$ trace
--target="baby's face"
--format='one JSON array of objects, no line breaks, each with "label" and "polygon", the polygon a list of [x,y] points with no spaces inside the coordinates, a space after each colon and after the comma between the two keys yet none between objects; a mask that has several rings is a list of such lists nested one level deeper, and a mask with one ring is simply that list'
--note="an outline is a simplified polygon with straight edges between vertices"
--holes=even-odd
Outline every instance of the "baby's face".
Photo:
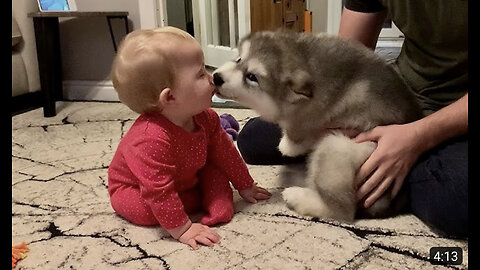
[{"label": "baby's face", "polygon": [[176,49],[175,57],[177,61],[175,79],[175,89],[178,94],[178,98],[185,110],[193,115],[197,114],[211,106],[211,101],[216,89],[214,86],[212,76],[207,72],[205,68],[203,52],[199,44],[195,42],[186,42],[179,45]]}]

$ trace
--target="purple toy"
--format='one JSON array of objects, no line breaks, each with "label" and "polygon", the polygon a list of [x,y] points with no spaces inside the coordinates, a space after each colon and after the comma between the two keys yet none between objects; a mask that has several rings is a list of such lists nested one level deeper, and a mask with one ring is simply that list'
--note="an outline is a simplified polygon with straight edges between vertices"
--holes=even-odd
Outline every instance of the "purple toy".
[{"label": "purple toy", "polygon": [[231,138],[231,139],[235,141],[238,137],[239,125],[235,118],[231,115],[227,113],[223,113],[225,114],[220,115],[220,121],[221,125],[226,132]]}]

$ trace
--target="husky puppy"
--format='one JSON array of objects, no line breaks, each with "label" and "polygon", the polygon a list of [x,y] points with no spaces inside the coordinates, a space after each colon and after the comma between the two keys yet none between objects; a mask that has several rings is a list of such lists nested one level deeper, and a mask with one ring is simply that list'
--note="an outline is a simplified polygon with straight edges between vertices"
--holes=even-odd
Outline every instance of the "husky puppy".
[{"label": "husky puppy", "polygon": [[[217,97],[231,99],[255,110],[266,120],[277,124],[281,127],[283,135],[278,147],[282,154],[288,156],[308,155],[306,178],[306,187],[288,187],[281,193],[289,208],[302,215],[348,221],[353,221],[358,211],[353,183],[356,172],[377,146],[374,142],[355,143],[350,138],[379,125],[398,124],[414,121],[422,116],[421,110],[413,94],[393,68],[372,51],[356,42],[343,40],[335,36],[275,31],[253,32],[239,42],[239,58],[234,61],[228,62],[214,71],[214,82],[218,88]],[[366,210],[367,217],[379,217],[387,215],[391,207],[391,192],[386,192],[375,204]]]}]

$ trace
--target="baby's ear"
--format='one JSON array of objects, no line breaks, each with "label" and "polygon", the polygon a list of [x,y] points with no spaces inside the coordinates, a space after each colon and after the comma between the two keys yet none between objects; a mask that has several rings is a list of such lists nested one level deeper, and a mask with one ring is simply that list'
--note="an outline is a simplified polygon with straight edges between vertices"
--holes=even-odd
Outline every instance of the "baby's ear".
[{"label": "baby's ear", "polygon": [[173,96],[173,92],[171,88],[164,88],[160,93],[159,97],[158,98],[159,104],[163,105],[161,106],[163,107],[175,101],[175,97]]}]

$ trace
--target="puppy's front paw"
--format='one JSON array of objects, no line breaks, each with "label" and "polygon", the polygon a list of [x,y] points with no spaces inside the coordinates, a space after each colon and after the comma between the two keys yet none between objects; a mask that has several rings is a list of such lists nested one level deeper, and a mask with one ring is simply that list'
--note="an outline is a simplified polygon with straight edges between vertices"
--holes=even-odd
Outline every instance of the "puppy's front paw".
[{"label": "puppy's front paw", "polygon": [[308,206],[305,201],[306,197],[304,197],[308,194],[305,194],[306,189],[305,188],[297,187],[288,187],[290,188],[287,188],[282,192],[282,196],[288,207],[289,208],[302,215],[306,215],[310,214],[308,210]]},{"label": "puppy's front paw", "polygon": [[278,147],[279,150],[283,155],[293,157],[306,153],[305,149],[301,145],[297,144],[290,140],[287,136],[283,136],[280,141]]},{"label": "puppy's front paw", "polygon": [[291,187],[284,189],[284,191],[282,192],[282,196],[285,201],[289,207],[294,207],[297,203],[298,205],[298,197],[302,195],[301,188],[299,187]]}]

